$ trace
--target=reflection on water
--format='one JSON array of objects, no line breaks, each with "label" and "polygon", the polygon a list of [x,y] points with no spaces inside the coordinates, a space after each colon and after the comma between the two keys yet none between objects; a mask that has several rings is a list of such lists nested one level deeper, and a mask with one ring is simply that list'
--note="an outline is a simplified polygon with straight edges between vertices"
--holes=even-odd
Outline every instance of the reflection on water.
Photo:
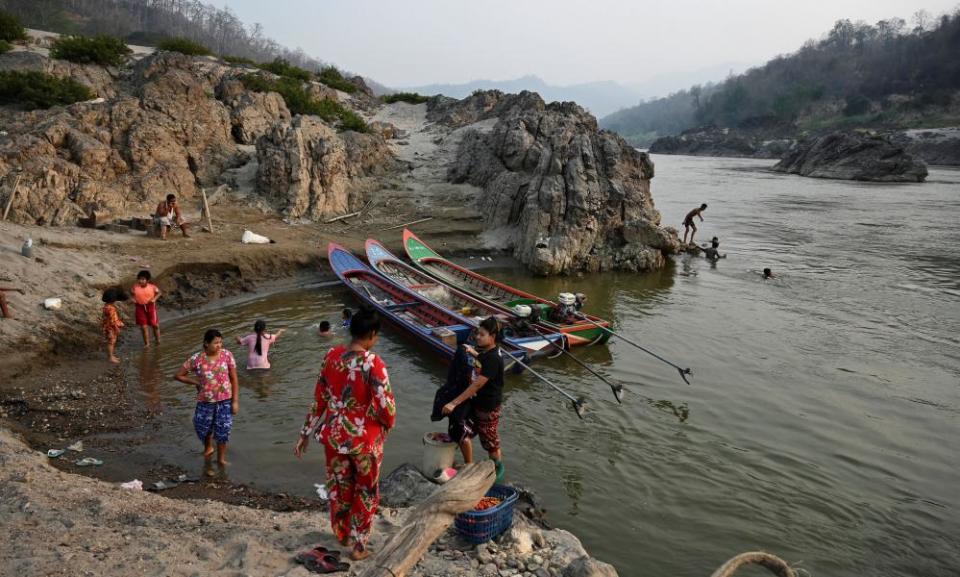
[{"label": "reflection on water", "polygon": [[[617,404],[608,386],[566,357],[540,361],[538,371],[590,405],[581,422],[561,396],[528,374],[508,377],[502,432],[508,478],[533,488],[544,501],[552,523],[572,529],[596,555],[615,564],[622,575],[703,576],[737,552],[766,548],[802,565],[813,575],[953,575],[960,566],[960,480],[956,443],[960,429],[960,338],[960,230],[943,212],[959,208],[960,172],[933,169],[930,183],[914,186],[834,182],[769,173],[767,161],[659,157],[654,193],[666,225],[677,225],[690,207],[709,202],[700,241],[717,235],[728,257],[716,263],[683,256],[662,271],[646,275],[608,274],[535,279],[515,267],[491,269],[489,275],[551,298],[561,292],[586,292],[588,311],[611,320],[615,329],[695,373],[687,386],[670,367],[614,338],[606,346],[578,349],[573,352],[606,378],[625,385],[624,405]],[[289,330],[271,350],[272,370],[240,373],[242,402],[231,443],[231,478],[297,494],[309,495],[323,474],[321,451],[314,445],[303,463],[292,457],[293,443],[309,405],[323,353],[334,343],[316,337],[317,322],[327,319],[336,327],[342,306],[355,306],[345,290],[308,290],[262,298],[166,323],[162,347],[135,357],[135,377],[148,405],[165,411],[163,443],[141,448],[195,469],[202,465],[190,422],[194,392],[166,378],[199,346],[203,330],[216,326],[228,338],[247,333],[257,317]],[[387,443],[385,468],[420,460],[422,432],[439,428],[428,420],[433,396],[446,368],[407,337],[388,326],[376,350],[387,360],[398,403],[398,424]],[[780,278],[761,281],[762,268],[771,267]]]}]

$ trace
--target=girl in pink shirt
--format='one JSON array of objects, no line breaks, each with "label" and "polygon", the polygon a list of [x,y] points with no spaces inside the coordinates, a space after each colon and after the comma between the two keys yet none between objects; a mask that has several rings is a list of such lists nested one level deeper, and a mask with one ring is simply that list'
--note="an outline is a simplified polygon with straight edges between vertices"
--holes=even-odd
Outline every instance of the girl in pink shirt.
[{"label": "girl in pink shirt", "polygon": [[268,357],[268,352],[270,347],[280,336],[287,329],[280,329],[274,334],[266,333],[266,325],[264,320],[256,320],[254,327],[254,332],[243,337],[237,337],[237,343],[246,346],[248,350],[247,370],[258,369],[269,369],[270,365]]}]

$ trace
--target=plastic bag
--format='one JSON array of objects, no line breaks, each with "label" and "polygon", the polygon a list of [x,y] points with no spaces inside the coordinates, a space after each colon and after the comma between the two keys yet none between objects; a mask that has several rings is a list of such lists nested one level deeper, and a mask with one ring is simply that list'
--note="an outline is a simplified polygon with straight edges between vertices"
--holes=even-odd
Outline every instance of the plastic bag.
[{"label": "plastic bag", "polygon": [[245,244],[267,244],[271,242],[270,239],[264,236],[256,234],[249,230],[245,230],[240,241]]}]

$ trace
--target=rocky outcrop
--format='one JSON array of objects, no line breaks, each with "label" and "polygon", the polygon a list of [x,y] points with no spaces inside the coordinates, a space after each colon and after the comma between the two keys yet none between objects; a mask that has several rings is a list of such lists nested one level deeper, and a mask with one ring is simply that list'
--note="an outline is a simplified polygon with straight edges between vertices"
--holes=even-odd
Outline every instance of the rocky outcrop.
[{"label": "rocky outcrop", "polygon": [[229,106],[233,137],[241,144],[254,144],[259,137],[264,135],[277,123],[291,120],[291,115],[282,97],[276,92],[259,93],[246,90],[242,83],[235,79],[225,79],[218,87],[217,98]]},{"label": "rocky outcrop", "polygon": [[450,182],[469,183],[484,188],[478,206],[485,216],[487,228],[498,229],[509,235],[515,256],[539,275],[617,269],[637,271],[661,268],[665,255],[676,251],[676,237],[659,227],[660,215],[655,209],[650,192],[650,180],[655,175],[652,161],[613,133],[598,130],[596,119],[574,103],[546,103],[531,91],[509,96],[497,91],[485,91],[459,101],[437,97],[428,102],[429,119],[455,129],[494,117],[498,119],[492,131],[470,130],[463,136],[456,159],[447,172]]},{"label": "rocky outcrop", "polygon": [[802,141],[773,168],[777,171],[797,174],[810,177],[883,182],[923,182],[928,173],[925,163],[913,157],[887,139],[877,135],[858,132],[836,132]]},{"label": "rocky outcrop", "polygon": [[759,131],[722,128],[710,126],[688,130],[676,136],[660,137],[649,146],[649,153],[656,154],[728,157],[757,158],[781,158],[795,142],[790,138],[777,137],[768,130]]},{"label": "rocky outcrop", "polygon": [[192,69],[192,60],[179,54],[159,54],[145,59],[134,67],[129,92],[100,104],[80,103],[63,108],[15,114],[7,128],[9,136],[0,142],[0,175],[19,169],[18,201],[13,206],[11,219],[21,222],[45,224],[72,224],[76,218],[93,210],[115,215],[150,212],[160,197],[172,192],[190,199],[198,192],[198,186],[211,185],[222,171],[238,158],[239,152],[232,137],[230,115],[226,107],[213,97],[213,83]]},{"label": "rocky outcrop", "polygon": [[275,124],[269,132],[257,141],[258,170],[257,175],[257,191],[288,217],[315,220],[346,213],[358,207],[361,201],[361,187],[356,186],[357,180],[385,172],[392,164],[392,156],[381,136],[351,132],[338,133],[317,118],[299,115],[292,122]]},{"label": "rocky outcrop", "polygon": [[73,79],[91,90],[96,97],[109,98],[115,97],[117,93],[114,83],[114,78],[108,70],[100,66],[75,64],[67,61],[52,59],[37,53],[28,51],[14,51],[0,55],[0,71],[27,71],[40,72],[60,77]]},{"label": "rocky outcrop", "polygon": [[895,145],[903,147],[907,153],[931,165],[960,166],[960,127],[948,127],[946,128],[924,129],[912,129],[889,134],[889,138]]}]

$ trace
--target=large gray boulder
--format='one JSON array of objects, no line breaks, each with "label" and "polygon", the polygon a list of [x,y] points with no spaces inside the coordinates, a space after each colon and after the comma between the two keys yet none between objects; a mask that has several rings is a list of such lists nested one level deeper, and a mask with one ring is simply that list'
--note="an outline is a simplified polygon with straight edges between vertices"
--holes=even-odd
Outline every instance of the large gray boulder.
[{"label": "large gray boulder", "polygon": [[809,177],[882,182],[923,182],[928,174],[926,164],[906,152],[903,148],[892,143],[882,136],[859,132],[835,132],[802,141],[793,149],[774,167],[775,171],[797,174]]},{"label": "large gray boulder", "polygon": [[[657,229],[660,219],[649,191],[655,168],[647,155],[636,150],[616,134],[598,130],[596,119],[573,102],[547,104],[532,91],[509,96],[497,91],[482,91],[460,101],[436,97],[428,103],[429,119],[452,128],[466,127],[487,119],[498,119],[492,130],[466,128],[456,158],[448,170],[447,179],[454,183],[469,183],[484,189],[478,204],[488,229],[500,229],[513,247],[515,256],[538,275],[617,269],[637,271],[659,269],[673,244],[648,231],[629,234],[627,222],[648,223]],[[644,241],[656,237],[655,245]]]}]

